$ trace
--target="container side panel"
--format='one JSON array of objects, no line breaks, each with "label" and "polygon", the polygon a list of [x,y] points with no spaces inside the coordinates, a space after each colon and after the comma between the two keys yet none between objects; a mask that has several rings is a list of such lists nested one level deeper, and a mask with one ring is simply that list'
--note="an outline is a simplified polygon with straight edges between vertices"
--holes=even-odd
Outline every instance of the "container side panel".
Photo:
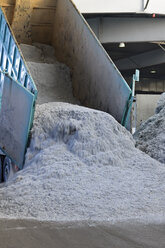
[{"label": "container side panel", "polygon": [[[28,90],[33,94],[37,94],[37,90],[35,85],[30,75],[26,66],[23,58],[12,32],[11,31],[9,26],[7,20],[6,20],[1,8],[0,9],[0,70],[3,71],[7,72],[13,79],[17,81]],[[26,82],[28,78],[28,85]]]},{"label": "container side panel", "polygon": [[30,128],[31,122],[31,117],[33,113],[34,100],[35,96],[23,88],[21,85],[14,81],[5,74],[2,79],[4,80],[3,85],[3,89],[1,105],[0,118],[0,125],[1,129],[0,136],[0,147],[21,169],[24,161],[24,156],[26,148],[28,136]]},{"label": "container side panel", "polygon": [[74,95],[80,100],[83,105],[108,112],[116,118],[120,122],[121,122],[126,103],[129,97],[131,90],[102,46],[82,16],[77,10],[70,0],[58,0],[57,3],[54,23],[53,40],[53,44],[55,48],[56,55],[60,61],[66,63],[72,70]]}]

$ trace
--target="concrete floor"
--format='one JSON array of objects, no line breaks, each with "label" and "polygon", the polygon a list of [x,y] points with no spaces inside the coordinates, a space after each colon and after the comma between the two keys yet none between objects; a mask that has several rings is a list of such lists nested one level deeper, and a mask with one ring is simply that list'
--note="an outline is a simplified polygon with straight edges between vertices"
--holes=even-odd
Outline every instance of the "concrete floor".
[{"label": "concrete floor", "polygon": [[90,226],[86,224],[63,224],[43,222],[22,220],[0,220],[0,248],[165,248],[165,225],[150,225],[119,223],[121,224],[107,226],[103,225]]}]

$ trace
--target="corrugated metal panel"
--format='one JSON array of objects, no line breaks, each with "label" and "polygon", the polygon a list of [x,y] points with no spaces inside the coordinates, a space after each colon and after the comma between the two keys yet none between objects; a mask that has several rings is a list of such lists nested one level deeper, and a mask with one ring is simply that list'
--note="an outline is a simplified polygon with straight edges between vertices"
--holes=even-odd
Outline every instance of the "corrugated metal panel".
[{"label": "corrugated metal panel", "polygon": [[32,124],[34,112],[34,107],[37,95],[37,90],[35,85],[29,73],[16,41],[11,31],[3,13],[1,8],[0,11],[0,147],[4,153],[14,161],[21,169],[24,161],[24,156],[26,148],[29,132]]},{"label": "corrugated metal panel", "polygon": [[35,85],[27,69],[24,61],[11,31],[3,13],[1,7],[0,9],[0,70],[3,71],[7,72],[13,79],[17,81],[31,92],[34,94],[37,94],[37,90]]}]

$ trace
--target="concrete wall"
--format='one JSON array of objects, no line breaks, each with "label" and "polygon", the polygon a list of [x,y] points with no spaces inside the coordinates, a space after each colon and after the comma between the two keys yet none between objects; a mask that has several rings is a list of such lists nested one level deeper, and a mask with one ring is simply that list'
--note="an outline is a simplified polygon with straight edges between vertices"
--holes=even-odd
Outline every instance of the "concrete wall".
[{"label": "concrete wall", "polygon": [[137,130],[141,122],[143,122],[149,118],[150,116],[154,115],[158,100],[159,100],[160,96],[161,95],[153,95],[147,94],[149,95],[143,94],[137,94],[136,97],[136,108],[137,114],[136,112],[137,120],[136,118],[137,122],[136,121],[137,126]]},{"label": "concrete wall", "polygon": [[56,55],[59,60],[67,64],[72,70],[72,78],[74,91],[74,95],[79,98],[83,105],[102,110],[110,113],[119,121],[121,121],[125,106],[130,93],[130,89],[126,82],[105,51],[93,32],[89,27],[85,20],[74,6],[70,0],[57,0],[56,11],[54,22],[53,43],[56,51]]},{"label": "concrete wall", "polygon": [[12,22],[14,12],[15,2],[17,0],[0,0],[0,5],[3,9],[3,10],[5,13],[7,17],[9,23],[11,24]]},{"label": "concrete wall", "polygon": [[161,93],[165,92],[165,80],[159,79],[140,78],[140,82],[137,82],[136,85],[136,91],[147,92],[157,93]]},{"label": "concrete wall", "polygon": [[[165,80],[161,79],[147,78],[141,78],[140,76],[140,81],[138,82],[136,82],[136,93],[147,94],[151,94],[153,93],[160,94],[164,92],[165,92]],[[125,77],[125,78],[129,85],[131,85],[132,81],[132,77]]]},{"label": "concrete wall", "polygon": [[53,28],[54,18],[56,6],[56,0],[4,0],[0,0],[0,5],[5,13],[15,35],[18,43],[26,43],[30,44],[33,42],[45,43],[50,45],[52,40]]}]

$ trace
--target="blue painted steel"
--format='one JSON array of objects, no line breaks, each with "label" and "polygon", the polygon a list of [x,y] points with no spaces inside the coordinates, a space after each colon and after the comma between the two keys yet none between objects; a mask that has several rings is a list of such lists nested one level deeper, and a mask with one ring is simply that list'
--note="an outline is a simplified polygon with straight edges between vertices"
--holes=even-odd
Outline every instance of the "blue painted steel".
[{"label": "blue painted steel", "polygon": [[11,158],[14,163],[21,169],[22,169],[24,161],[24,157],[28,140],[28,137],[31,126],[31,119],[33,118],[35,95],[29,91],[20,84],[6,74],[0,72],[0,74],[3,74],[3,88],[1,104],[0,119],[0,145],[1,149],[7,156]]},{"label": "blue painted steel", "polygon": [[131,86],[132,90],[130,94],[129,98],[126,104],[122,120],[121,124],[126,127],[127,127],[128,121],[129,120],[132,107],[133,102],[135,95],[135,82],[138,81],[139,81],[139,77],[140,73],[139,70],[136,70],[135,74],[133,75],[132,84]]},{"label": "blue painted steel", "polygon": [[[12,131],[12,127],[9,133],[6,129],[6,131],[9,135],[9,138],[12,133],[13,140],[10,141],[13,145],[13,151],[12,151],[10,143],[5,137],[5,134],[0,140],[0,149],[15,163],[21,168],[23,167],[23,160],[29,134],[30,129],[32,125],[34,114],[35,103],[37,96],[37,89],[34,82],[30,75],[16,41],[3,12],[0,7],[0,111],[0,119],[7,118],[7,114],[6,116],[4,110],[6,107],[7,112],[14,109],[14,112],[12,112],[12,119],[9,115],[9,119],[7,121],[8,125],[6,128],[12,123],[18,123]],[[13,153],[14,149],[14,138],[18,145],[17,156]],[[11,100],[10,95],[7,89],[9,89],[9,81],[12,88],[11,92]],[[19,126],[19,122],[16,120],[20,118],[22,124],[23,125]],[[16,94],[14,99],[13,91]],[[8,110],[8,105],[12,108]],[[5,124],[3,127],[5,132]]]},{"label": "blue painted steel", "polygon": [[0,9],[0,70],[3,71],[7,72],[15,81],[17,81],[29,91],[33,94],[37,96],[37,90],[35,85],[27,69],[23,58],[19,49],[17,45],[17,43],[11,31],[8,23],[5,17],[1,8]]}]

